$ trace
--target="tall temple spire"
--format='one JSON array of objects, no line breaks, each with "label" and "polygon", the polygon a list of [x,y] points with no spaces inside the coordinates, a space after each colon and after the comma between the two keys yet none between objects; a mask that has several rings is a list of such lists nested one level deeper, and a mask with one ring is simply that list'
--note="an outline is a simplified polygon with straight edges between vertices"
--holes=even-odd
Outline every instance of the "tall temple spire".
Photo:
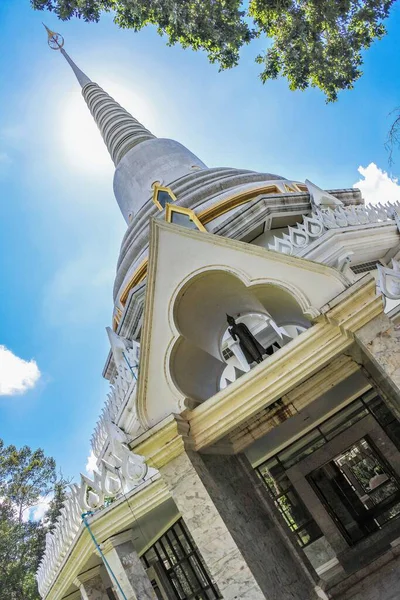
[{"label": "tall temple spire", "polygon": [[196,156],[180,143],[174,140],[156,137],[149,131],[100,87],[83,73],[64,50],[64,38],[58,33],[54,32],[44,25],[47,32],[49,48],[60,51],[72,69],[82,89],[82,95],[98,127],[116,168],[113,185],[115,197],[126,221],[129,225],[135,216],[152,198],[154,191],[153,185],[156,181],[164,185],[168,185],[188,175],[194,175],[199,170],[207,169],[206,165]]},{"label": "tall temple spire", "polygon": [[60,51],[71,67],[82,89],[82,94],[98,127],[113,161],[116,166],[130,149],[142,142],[155,137],[99,86],[90,80],[77,66],[64,49],[64,38],[59,34],[54,32],[44,25],[48,36],[48,43],[50,48]]}]

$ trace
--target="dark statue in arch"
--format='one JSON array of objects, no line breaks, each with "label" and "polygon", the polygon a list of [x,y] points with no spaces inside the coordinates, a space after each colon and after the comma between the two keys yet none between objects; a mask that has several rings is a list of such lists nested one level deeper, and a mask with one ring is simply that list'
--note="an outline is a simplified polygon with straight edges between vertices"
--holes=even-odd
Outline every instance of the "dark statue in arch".
[{"label": "dark statue in arch", "polygon": [[266,349],[262,346],[244,323],[237,324],[233,316],[227,315],[227,321],[230,326],[228,329],[229,333],[235,341],[239,341],[239,345],[249,365],[253,362],[261,363],[265,354],[269,355],[273,354],[273,349],[270,347]]}]

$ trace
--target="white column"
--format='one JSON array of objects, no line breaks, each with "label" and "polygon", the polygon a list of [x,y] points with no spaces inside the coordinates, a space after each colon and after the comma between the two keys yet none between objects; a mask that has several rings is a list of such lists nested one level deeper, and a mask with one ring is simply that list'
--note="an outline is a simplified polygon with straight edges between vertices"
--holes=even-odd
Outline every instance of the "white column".
[{"label": "white column", "polygon": [[102,580],[100,573],[101,567],[96,567],[78,576],[74,582],[79,589],[82,600],[108,600],[108,597],[105,586]]},{"label": "white column", "polygon": [[259,480],[245,457],[207,454],[201,455],[190,450],[183,453],[160,468],[160,472],[208,569],[224,600],[315,600],[314,583],[301,562],[296,549],[292,549],[286,534],[277,524],[270,500],[264,486]]},{"label": "white column", "polygon": [[123,591],[116,585],[114,578],[111,578],[113,589],[119,600],[156,600],[156,596],[151,583],[148,577],[141,561],[134,548],[131,531],[127,531],[111,538],[102,545],[102,550]]},{"label": "white column", "polygon": [[394,325],[386,315],[383,314],[373,319],[358,331],[355,334],[355,339],[359,349],[361,350],[361,357],[358,352],[353,350],[355,360],[361,363],[370,374],[377,386],[393,407],[396,413],[398,418],[400,418],[400,329]]}]

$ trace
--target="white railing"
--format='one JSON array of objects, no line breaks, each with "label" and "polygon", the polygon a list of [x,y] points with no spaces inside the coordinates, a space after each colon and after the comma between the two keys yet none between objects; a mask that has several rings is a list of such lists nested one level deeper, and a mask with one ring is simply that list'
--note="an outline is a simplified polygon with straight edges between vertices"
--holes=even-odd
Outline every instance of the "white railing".
[{"label": "white railing", "polygon": [[130,491],[157,472],[153,469],[148,469],[143,457],[133,454],[128,447],[126,435],[118,427],[109,429],[111,450],[106,460],[102,459],[99,463],[98,471],[93,472],[93,477],[81,474],[79,484],[73,484],[59,516],[54,531],[46,535],[46,549],[36,574],[39,591],[42,597],[46,596],[54,580],[63,561],[80,530],[82,519],[82,513],[99,509],[103,507],[106,499],[113,498]]},{"label": "white railing", "polygon": [[280,237],[275,236],[273,243],[269,244],[269,249],[290,255],[295,255],[305,248],[329,230],[352,226],[362,225],[386,222],[395,220],[397,222],[397,210],[400,210],[400,201],[397,202],[373,205],[340,206],[332,210],[331,208],[323,209],[315,208],[311,217],[303,216],[303,223],[299,223],[294,227],[288,227],[288,233],[285,233]]}]

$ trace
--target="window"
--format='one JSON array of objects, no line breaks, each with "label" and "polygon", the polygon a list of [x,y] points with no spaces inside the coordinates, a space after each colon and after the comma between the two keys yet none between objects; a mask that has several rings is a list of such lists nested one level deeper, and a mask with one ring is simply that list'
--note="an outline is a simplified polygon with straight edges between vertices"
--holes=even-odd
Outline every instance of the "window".
[{"label": "window", "polygon": [[323,536],[322,533],[295,490],[286,474],[285,469],[278,458],[276,457],[267,461],[258,467],[257,470],[265,484],[275,504],[285,521],[290,530],[295,534],[297,541],[302,548]]},{"label": "window", "polygon": [[179,206],[175,206],[171,204],[167,203],[165,208],[166,208],[165,218],[167,222],[172,223],[193,229],[202,231],[206,231],[205,227],[202,224],[196,215],[193,210],[183,207]]},{"label": "window", "polygon": [[170,188],[161,186],[159,182],[154,182],[152,188],[153,186],[153,201],[159,209],[161,211],[165,209],[167,204],[176,201],[176,197]]},{"label": "window", "polygon": [[[369,390],[358,399],[262,464],[256,469],[266,485],[269,492],[289,528],[295,535],[300,546],[304,547],[321,537],[322,533],[293,487],[286,474],[287,470],[310,455],[338,435],[368,415],[372,415],[385,431],[400,451],[400,424],[388,407],[374,390]],[[360,447],[350,449],[348,454],[344,453],[314,473],[309,481],[318,492],[321,498],[326,496],[327,509],[333,516],[336,509],[343,516],[345,510],[341,504],[359,506],[359,514],[372,509],[363,507],[363,500],[357,499],[357,491],[352,490],[352,483],[346,483],[348,474],[341,474],[342,465],[348,462],[348,457],[357,455],[359,464],[357,468],[360,474],[366,467],[368,472],[368,482],[374,474],[369,469],[377,469],[376,475],[386,474],[389,479],[381,486],[379,494],[365,488],[363,494],[368,496],[368,502],[380,506],[365,517],[367,524],[360,527],[355,520],[349,527],[353,527],[354,531],[345,533],[350,518],[348,514],[342,523],[335,517],[338,526],[350,543],[366,535],[366,531],[372,531],[371,527],[379,528],[383,523],[400,514],[400,499],[397,495],[397,480],[389,474],[390,469],[367,439],[360,441]],[[332,486],[340,490],[340,501],[335,495]],[[366,464],[358,457],[368,455]],[[382,505],[378,500],[382,496]]]},{"label": "window", "polygon": [[226,360],[233,357],[234,355],[234,354],[230,348],[228,347],[222,350],[222,352],[223,358]]},{"label": "window", "polygon": [[181,518],[141,557],[146,569],[156,564],[160,565],[169,582],[170,588],[170,594],[174,593],[170,600],[215,600],[221,597],[208,574],[201,558]]}]

